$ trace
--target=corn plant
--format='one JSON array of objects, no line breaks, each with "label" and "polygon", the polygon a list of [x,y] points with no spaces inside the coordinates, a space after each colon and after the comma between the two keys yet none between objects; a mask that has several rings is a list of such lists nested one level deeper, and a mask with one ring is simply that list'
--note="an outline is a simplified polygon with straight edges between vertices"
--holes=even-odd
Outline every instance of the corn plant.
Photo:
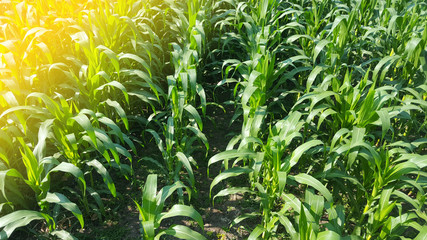
[{"label": "corn plant", "polygon": [[[158,133],[151,129],[146,130],[154,137],[164,161],[162,168],[167,173],[169,184],[180,180],[180,171],[184,167],[188,174],[188,183],[195,192],[195,183],[192,165],[197,166],[197,162],[190,156],[194,151],[194,142],[203,143],[208,151],[209,145],[206,137],[202,132],[203,128],[203,124],[201,116],[195,107],[198,95],[203,114],[206,110],[206,97],[202,85],[198,83],[198,76],[197,69],[200,56],[204,50],[204,39],[203,24],[199,22],[200,12],[203,5],[203,1],[190,1],[187,7],[187,15],[173,3],[169,3],[170,7],[174,14],[173,20],[179,20],[182,26],[178,29],[172,29],[178,31],[178,35],[177,42],[170,43],[174,50],[171,54],[171,62],[174,66],[175,72],[173,75],[167,76],[168,90],[168,108],[166,114],[159,114],[157,120],[165,119],[167,123],[163,123],[162,130],[165,142],[165,146],[163,146],[163,141]],[[182,196],[182,191],[178,191],[181,203],[183,201]],[[156,163],[152,158],[144,158]]]},{"label": "corn plant", "polygon": [[[212,157],[209,161],[209,165],[219,161],[224,161],[224,164],[229,164],[227,159],[236,158],[232,165],[235,166],[244,159],[252,159],[252,164],[247,167],[233,167],[219,174],[213,181],[211,185],[211,189],[220,182],[228,178],[238,176],[244,174],[249,174],[252,184],[255,188],[255,192],[245,187],[222,190],[213,197],[223,196],[239,192],[250,192],[255,193],[261,197],[261,204],[263,223],[253,230],[249,238],[254,239],[261,235],[265,238],[269,238],[275,234],[279,218],[276,215],[284,214],[287,210],[285,207],[280,214],[272,210],[276,208],[277,200],[282,197],[288,178],[299,183],[308,185],[316,189],[323,194],[329,202],[332,202],[332,196],[326,188],[316,179],[306,174],[299,174],[295,176],[290,176],[291,168],[297,164],[303,153],[321,144],[319,140],[312,140],[305,143],[296,148],[293,152],[282,160],[287,149],[295,138],[302,137],[299,131],[303,126],[305,122],[300,121],[301,115],[297,111],[284,120],[278,121],[274,128],[270,130],[270,134],[266,144],[263,144],[260,139],[255,139],[251,140],[254,145],[260,145],[260,150],[257,152],[237,150],[228,150]],[[249,216],[244,216],[236,218],[235,223],[238,223]],[[244,139],[242,142],[248,141],[250,139]]]},{"label": "corn plant", "polygon": [[142,239],[159,239],[163,235],[170,235],[182,239],[206,239],[203,235],[185,226],[179,225],[175,225],[163,230],[158,230],[163,220],[174,217],[183,216],[191,218],[198,223],[198,224],[203,230],[203,221],[201,216],[193,207],[179,204],[173,205],[167,212],[163,212],[165,205],[165,201],[178,189],[186,188],[179,180],[170,185],[164,187],[157,193],[157,175],[152,174],[147,177],[145,185],[143,189],[142,204],[135,203],[137,206],[140,214],[141,228],[141,235]]},{"label": "corn plant", "polygon": [[[181,146],[177,145],[175,134],[175,130],[173,118],[169,117],[167,122],[164,126],[164,132],[165,140],[163,141],[157,132],[151,129],[146,130],[153,136],[162,155],[164,162],[165,163],[161,164],[156,160],[151,157],[145,157],[142,159],[150,161],[158,166],[161,171],[162,169],[168,177],[168,181],[172,183],[180,180],[180,170],[184,167],[188,174],[187,180],[190,186],[194,188],[195,184],[195,180],[193,170],[191,166],[197,164],[191,156],[189,157],[186,156],[181,149]],[[181,199],[182,201],[182,192],[178,190]],[[190,143],[192,142],[189,138]]]},{"label": "corn plant", "polygon": [[[61,163],[53,157],[45,157],[46,139],[52,121],[46,121],[41,127],[39,133],[39,141],[32,152],[21,137],[17,139],[21,144],[22,148],[20,150],[22,156],[22,160],[26,168],[26,175],[21,174],[17,169],[11,168],[1,171],[1,188],[2,198],[9,202],[9,197],[18,203],[29,200],[19,192],[15,191],[10,195],[5,189],[5,184],[9,178],[19,179],[32,189],[36,203],[40,207],[40,212],[27,210],[17,210],[2,217],[1,226],[3,229],[1,233],[2,237],[8,238],[16,228],[27,225],[30,222],[37,219],[45,219],[51,231],[55,230],[55,219],[51,217],[51,213],[49,208],[49,204],[58,204],[74,214],[83,228],[84,222],[82,213],[76,204],[70,201],[65,195],[56,192],[54,193],[49,192],[51,183],[50,174],[54,172],[62,172],[71,174],[76,178],[81,186],[84,195],[86,191],[86,182],[83,174],[81,170],[72,164],[63,162]],[[32,204],[30,201],[26,204]]]}]

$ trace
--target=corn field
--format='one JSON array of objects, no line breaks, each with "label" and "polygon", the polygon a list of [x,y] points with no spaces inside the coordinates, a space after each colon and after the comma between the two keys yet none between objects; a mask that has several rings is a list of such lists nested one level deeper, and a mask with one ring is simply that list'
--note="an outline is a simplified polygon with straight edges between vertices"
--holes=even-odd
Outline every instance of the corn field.
[{"label": "corn field", "polygon": [[[1,0],[0,6],[0,239],[83,239],[84,228],[113,221],[113,214],[123,208],[133,208],[138,215],[138,239],[232,239],[229,235],[212,233],[204,228],[210,225],[206,210],[237,196],[238,207],[249,201],[251,211],[239,211],[223,229],[242,232],[236,239],[350,240],[359,239],[427,239],[427,48],[427,2],[423,0],[94,0],[87,1],[29,0]],[[135,239],[124,233],[115,237],[111,235],[89,235],[89,239]]]}]

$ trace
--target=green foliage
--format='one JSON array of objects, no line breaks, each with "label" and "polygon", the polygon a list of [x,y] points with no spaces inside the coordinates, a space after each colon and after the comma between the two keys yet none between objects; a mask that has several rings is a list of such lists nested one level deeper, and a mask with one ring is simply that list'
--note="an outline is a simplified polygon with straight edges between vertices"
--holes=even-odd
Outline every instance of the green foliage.
[{"label": "green foliage", "polygon": [[[426,199],[427,71],[427,5],[424,1],[380,0],[295,0],[145,1],[141,0],[95,1],[13,1],[0,2],[0,209],[0,238],[10,238],[15,230],[37,220],[44,221],[52,237],[73,239],[69,232],[58,228],[56,216],[61,207],[83,227],[87,216],[105,214],[101,194],[121,195],[115,184],[115,176],[133,180],[135,162],[156,166],[167,184],[157,193],[158,175],[148,175],[142,194],[142,204],[138,205],[142,239],[159,239],[163,234],[185,239],[205,239],[202,235],[182,225],[174,225],[165,229],[160,226],[164,219],[181,216],[191,218],[203,228],[202,218],[194,208],[184,204],[184,196],[197,198],[196,180],[198,165],[210,151],[204,120],[209,116],[208,105],[222,105],[208,101],[218,92],[231,93],[224,103],[235,106],[231,124],[240,124],[240,132],[230,140],[225,150],[210,157],[208,161],[208,176],[213,165],[221,164],[221,171],[210,184],[211,201],[239,192],[253,197],[261,210],[239,216],[232,223],[239,224],[249,218],[261,219],[249,234],[248,239],[400,239],[423,239],[427,233]],[[141,156],[140,149],[154,141],[161,154]],[[226,181],[243,177],[248,181],[219,189]],[[75,181],[75,186],[58,189],[58,179]]]},{"label": "green foliage", "polygon": [[[88,3],[27,2],[11,1],[0,20],[5,27],[0,36],[1,47],[0,52],[2,82],[0,92],[2,146],[0,150],[1,162],[1,177],[0,202],[2,210],[0,215],[13,216],[19,224],[2,227],[9,237],[16,227],[27,225],[30,221],[43,218],[38,217],[23,219],[13,214],[21,209],[30,209],[43,215],[53,235],[69,239],[69,235],[63,231],[54,231],[56,227],[50,207],[54,205],[62,206],[77,217],[83,228],[83,217],[92,213],[88,205],[104,207],[93,179],[93,172],[99,173],[111,194],[116,197],[116,190],[110,171],[117,168],[126,179],[133,174],[132,161],[137,149],[129,131],[134,124],[128,117],[149,108],[153,111],[163,105],[164,92],[159,85],[159,72],[150,65],[164,64],[157,55],[162,53],[154,50],[155,43],[158,39],[154,32],[148,33],[143,32],[150,26],[144,21],[145,15],[143,1],[121,1],[115,2],[95,1]],[[51,176],[53,172],[61,172],[64,177],[70,176],[76,179],[80,194],[71,196],[67,193],[51,192]],[[86,177],[90,178],[90,187],[86,185]],[[91,204],[94,199],[97,205]],[[80,212],[79,206],[85,210]]]},{"label": "green foliage", "polygon": [[[243,192],[257,195],[262,213],[262,223],[254,228],[248,239],[277,237],[278,226],[282,225],[293,239],[326,239],[362,237],[368,239],[395,238],[413,228],[422,237],[425,220],[423,211],[426,187],[421,176],[425,170],[425,149],[420,145],[414,146],[411,142],[425,142],[425,81],[424,64],[416,59],[424,61],[426,24],[425,18],[426,6],[396,1],[241,1],[222,1],[216,5],[219,14],[217,26],[224,35],[218,42],[227,54],[222,63],[223,80],[219,84],[236,84],[234,89],[235,105],[240,108],[233,120],[243,115],[242,133],[230,141],[226,151],[214,155],[209,161],[209,166],[220,161],[225,169],[211,183],[211,193],[218,183],[230,178],[247,174],[250,180],[249,185],[223,189],[213,198]],[[409,209],[398,204],[411,201]],[[329,221],[321,223],[326,213]],[[238,54],[237,49],[242,49],[245,54]],[[236,223],[246,218],[237,218]],[[301,192],[301,187],[305,192],[305,198]]]},{"label": "green foliage", "polygon": [[198,223],[198,224],[203,230],[203,220],[199,213],[191,206],[176,204],[171,207],[169,211],[163,212],[165,206],[165,202],[176,190],[186,187],[181,182],[177,181],[174,184],[163,187],[157,194],[157,175],[152,174],[147,177],[145,185],[143,189],[142,204],[139,204],[135,201],[140,214],[141,228],[141,233],[142,239],[160,239],[160,236],[165,235],[170,235],[182,239],[205,239],[201,234],[183,225],[175,225],[163,230],[158,230],[162,221],[166,219],[179,216],[183,216],[191,218]]}]

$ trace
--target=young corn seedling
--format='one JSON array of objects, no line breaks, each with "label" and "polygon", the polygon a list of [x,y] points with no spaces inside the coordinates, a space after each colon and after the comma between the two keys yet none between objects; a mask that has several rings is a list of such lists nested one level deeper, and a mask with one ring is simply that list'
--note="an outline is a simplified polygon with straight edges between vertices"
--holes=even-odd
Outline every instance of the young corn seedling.
[{"label": "young corn seedling", "polygon": [[[180,181],[176,181],[171,185],[165,186],[157,193],[157,175],[151,173],[147,178],[145,185],[143,189],[142,202],[141,206],[135,201],[139,211],[141,226],[141,236],[143,240],[159,239],[164,235],[170,235],[177,238],[184,239],[206,239],[203,235],[183,225],[173,225],[166,229],[159,230],[162,221],[169,218],[181,216],[190,218],[197,222],[199,226],[203,229],[203,221],[201,216],[193,207],[179,204],[173,205],[166,213],[164,211],[166,200],[178,189],[187,188]],[[188,189],[186,190],[190,193],[192,192]]]},{"label": "young corn seedling", "polygon": [[[187,172],[188,176],[186,179],[188,182],[190,187],[194,192],[195,186],[195,180],[193,170],[191,164],[195,165],[197,164],[193,158],[186,156],[181,148],[176,141],[175,132],[174,122],[172,118],[173,117],[169,117],[167,122],[164,126],[164,131],[165,141],[163,141],[157,132],[151,129],[146,130],[153,136],[162,155],[164,161],[163,165],[156,160],[150,157],[144,157],[143,159],[151,162],[158,166],[160,170],[164,172],[168,178],[169,185],[173,183],[173,182],[180,181],[181,177],[180,171],[184,167]],[[179,188],[178,193],[181,202],[183,202],[183,192]],[[195,140],[188,139],[189,140],[184,142],[187,144],[192,142]]]}]

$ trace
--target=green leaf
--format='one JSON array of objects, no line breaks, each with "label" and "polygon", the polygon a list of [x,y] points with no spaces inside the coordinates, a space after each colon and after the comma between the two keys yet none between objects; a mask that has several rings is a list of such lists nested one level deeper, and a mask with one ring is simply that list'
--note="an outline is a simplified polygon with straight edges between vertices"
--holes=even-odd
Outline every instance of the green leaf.
[{"label": "green leaf", "polygon": [[14,231],[17,228],[22,227],[28,225],[31,221],[36,220],[46,220],[49,224],[53,223],[52,229],[53,228],[55,228],[55,224],[53,220],[49,215],[39,212],[28,210],[18,210],[4,216],[0,218],[0,228],[4,228],[3,229],[0,233],[0,238],[3,239],[8,239]]},{"label": "green leaf", "polygon": [[300,213],[301,209],[301,201],[292,194],[288,194],[284,193],[280,196],[282,196],[288,206],[289,205],[293,210],[299,213]]},{"label": "green leaf", "polygon": [[359,150],[357,149],[359,148],[354,149],[352,149],[358,146],[362,143],[363,143],[363,139],[365,135],[366,128],[359,128],[355,126],[354,125],[352,132],[352,137],[349,150],[350,152],[348,156],[347,169],[349,169],[353,164],[357,156]]},{"label": "green leaf", "polygon": [[317,65],[311,72],[309,76],[308,77],[306,85],[306,92],[308,93],[310,91],[311,87],[314,82],[316,78],[323,70],[327,69],[327,67],[319,65]]},{"label": "green leaf", "polygon": [[290,36],[287,40],[287,43],[291,43],[299,39],[300,38],[305,38],[309,40],[312,40],[312,37],[308,35],[294,35]]},{"label": "green leaf", "polygon": [[104,214],[105,214],[105,210],[104,205],[100,196],[98,192],[97,192],[89,186],[87,188],[88,193],[89,191],[90,196],[92,196],[98,206],[101,213]]},{"label": "green leaf", "polygon": [[23,138],[19,137],[20,138],[17,138],[21,145],[24,151],[20,150],[22,158],[22,162],[24,163],[26,169],[28,181],[28,183],[32,186],[38,187],[38,184],[41,179],[43,170],[33,153],[24,141]]},{"label": "green leaf", "polygon": [[414,240],[427,240],[427,226],[423,226],[421,230]]},{"label": "green leaf", "polygon": [[110,49],[105,46],[101,45],[97,46],[97,48],[98,49],[99,49],[109,58],[115,69],[118,74],[120,71],[119,60],[116,54]]},{"label": "green leaf", "polygon": [[142,216],[144,221],[154,221],[156,217],[156,204],[157,182],[157,175],[155,174],[149,174],[147,178],[143,189],[142,202],[142,207],[144,215]]},{"label": "green leaf", "polygon": [[331,152],[334,148],[336,143],[339,139],[343,138],[344,135],[350,132],[351,131],[346,128],[341,128],[340,130],[335,133],[331,142],[331,145],[330,150]]},{"label": "green leaf", "polygon": [[138,81],[144,80],[150,87],[150,88],[154,93],[158,100],[160,101],[159,92],[162,89],[157,85],[155,84],[149,75],[142,71],[137,69],[134,69],[130,70],[121,70],[122,73],[133,76],[137,76],[138,77]]},{"label": "green leaf", "polygon": [[147,64],[145,60],[144,60],[138,56],[134,54],[128,53],[120,53],[118,57],[119,60],[126,59],[130,59],[135,61],[139,63],[147,70],[151,78],[151,69],[148,64]]},{"label": "green leaf", "polygon": [[200,129],[190,126],[186,126],[188,127],[183,127],[183,129],[188,129],[194,133],[198,139],[202,141],[204,144],[206,148],[206,154],[208,154],[209,149],[209,145],[208,140],[204,133],[200,131]]},{"label": "green leaf", "polygon": [[242,105],[246,106],[252,95],[258,88],[255,86],[246,86],[242,96],[241,101]]},{"label": "green leaf", "polygon": [[213,187],[223,180],[224,180],[231,177],[235,177],[243,174],[247,174],[253,171],[253,170],[246,167],[233,167],[233,168],[226,170],[215,177],[210,186],[210,196],[213,188]]},{"label": "green leaf", "polygon": [[206,240],[206,238],[202,235],[200,233],[196,232],[185,226],[180,225],[176,225],[169,228],[158,234],[155,239],[160,239],[160,236],[164,234],[170,235],[175,237],[177,238],[191,240]]},{"label": "green leaf", "polygon": [[[97,91],[101,91],[102,90],[106,87],[109,86],[117,88],[121,90],[125,98],[127,104],[128,103],[129,105],[129,98],[128,93],[125,87],[119,82],[115,81],[111,81],[101,86],[96,89]],[[96,90],[95,92],[96,95]]]},{"label": "green leaf", "polygon": [[[12,186],[7,186],[7,188],[5,184],[10,181],[6,181],[6,177],[8,176],[20,178],[20,179],[25,180],[25,179],[19,171],[13,168],[1,171],[0,172],[0,192],[5,200],[9,201],[9,196],[7,193],[6,189],[10,187]],[[21,203],[25,206],[26,204],[24,200],[26,200],[25,199],[21,192],[14,189],[11,189],[12,192],[16,194],[21,201],[14,203]],[[15,201],[18,199],[14,199]]]},{"label": "green leaf", "polygon": [[326,230],[328,231],[323,231],[318,234],[317,236],[317,240],[340,240],[341,238],[341,237],[338,233],[331,231]]},{"label": "green leaf", "polygon": [[[289,169],[295,165],[304,153],[308,151],[309,149],[319,145],[323,145],[323,142],[319,140],[311,140],[301,145],[292,152],[292,155],[289,161]],[[287,172],[286,168],[285,171],[286,172]]]},{"label": "green leaf", "polygon": [[122,142],[124,141],[124,138],[123,133],[114,121],[111,120],[111,119],[104,116],[100,117],[98,117],[98,120],[99,122],[104,124],[110,128],[111,128],[113,133],[118,137],[119,137]]},{"label": "green leaf", "polygon": [[113,101],[109,99],[104,102],[105,103],[111,107],[113,107],[116,111],[117,113],[120,117],[124,124],[126,129],[129,130],[129,126],[127,117],[125,112],[121,106],[117,101]]},{"label": "green leaf", "polygon": [[87,133],[95,147],[98,147],[97,143],[94,129],[88,117],[84,114],[81,114],[81,113],[76,116],[72,118],[71,119],[75,120]]},{"label": "green leaf", "polygon": [[198,95],[199,95],[201,103],[202,111],[203,115],[207,114],[206,113],[207,100],[206,96],[205,91],[202,86],[201,84],[197,84],[196,89]]},{"label": "green leaf", "polygon": [[167,121],[166,129],[165,130],[166,132],[165,137],[166,147],[168,152],[172,150],[171,149],[173,146],[175,142],[174,139],[174,121],[173,117],[169,117]]},{"label": "green leaf", "polygon": [[277,213],[272,213],[275,215],[279,218],[280,223],[284,226],[288,234],[289,233],[291,237],[291,239],[297,239],[299,238],[298,234],[295,229],[291,222],[288,218],[283,215],[285,214]]},{"label": "green leaf", "polygon": [[331,179],[335,178],[339,178],[347,180],[357,186],[357,188],[363,191],[366,191],[362,184],[358,181],[356,177],[351,176],[346,173],[336,169],[332,169],[324,172],[320,175],[325,176],[323,177]]},{"label": "green leaf", "polygon": [[293,176],[290,175],[287,177],[302,184],[305,184],[312,187],[318,191],[325,197],[327,201],[331,203],[333,202],[333,198],[331,193],[329,191],[320,181],[309,175],[308,174],[300,173],[300,174]]},{"label": "green leaf", "polygon": [[395,205],[395,203],[391,203],[390,205],[389,201],[390,197],[393,191],[393,188],[387,188],[382,191],[379,202],[379,209],[380,213],[379,220],[380,221],[386,220],[386,218],[393,209]]},{"label": "green leaf", "polygon": [[195,181],[193,171],[190,162],[185,154],[181,152],[177,152],[176,155],[178,159],[183,165],[185,169],[186,169],[189,176],[190,182],[192,187],[194,187]]},{"label": "green leaf", "polygon": [[240,158],[252,158],[256,157],[256,153],[248,149],[237,150],[233,149],[234,150],[229,150],[222,152],[219,153],[210,158],[208,162],[208,166],[210,166],[212,164],[225,159]]},{"label": "green leaf", "polygon": [[55,203],[60,205],[66,209],[67,210],[73,213],[73,214],[79,221],[82,229],[84,226],[84,222],[82,213],[76,204],[72,202],[64,195],[60,193],[52,193],[48,192],[45,199],[41,200],[42,202],[45,201],[51,203]]},{"label": "green leaf", "polygon": [[190,112],[190,114],[197,123],[199,127],[199,128],[202,132],[203,128],[203,123],[199,114],[195,108],[191,105],[187,104],[184,108],[189,114]]},{"label": "green leaf", "polygon": [[232,188],[227,188],[223,189],[219,192],[213,197],[213,203],[215,199],[217,197],[221,197],[229,195],[231,195],[239,193],[253,193],[253,191],[246,187],[230,187]]},{"label": "green leaf", "polygon": [[46,139],[48,136],[50,132],[50,129],[53,125],[54,119],[51,119],[44,121],[41,125],[39,129],[38,136],[38,142],[33,151],[34,155],[37,159],[39,162],[43,159],[46,149]]},{"label": "green leaf", "polygon": [[302,201],[301,203],[300,210],[299,223],[298,221],[299,229],[300,239],[303,240],[309,240],[308,236],[310,235],[310,230],[309,223],[306,216],[305,211],[305,206],[304,208]]},{"label": "green leaf", "polygon": [[68,232],[64,230],[56,230],[50,233],[50,234],[59,238],[63,240],[78,240],[77,238],[73,236]]},{"label": "green leaf", "polygon": [[287,175],[287,173],[282,171],[277,171],[278,178],[279,184],[279,196],[282,193],[286,185]]},{"label": "green leaf", "polygon": [[381,139],[383,139],[386,133],[390,128],[390,117],[388,111],[384,109],[383,109],[376,111],[380,119],[382,124],[381,123],[382,131],[382,135]]},{"label": "green leaf", "polygon": [[58,171],[71,174],[76,178],[80,180],[83,185],[83,192],[87,191],[86,190],[86,182],[84,178],[83,172],[77,167],[74,165],[70,163],[65,162],[61,162],[60,164],[51,170],[50,169],[49,173],[54,172],[58,172]]},{"label": "green leaf", "polygon": [[150,133],[154,138],[156,142],[158,148],[162,153],[164,152],[163,141],[160,137],[158,133],[155,131],[151,129],[146,129],[146,131]]},{"label": "green leaf", "polygon": [[250,213],[244,213],[238,216],[234,219],[230,225],[230,227],[240,223],[241,221],[251,218],[255,218],[261,216],[261,213],[259,212],[252,212]]},{"label": "green leaf", "polygon": [[192,96],[196,93],[197,77],[197,73],[196,69],[187,69],[187,72],[189,77],[190,85]]},{"label": "green leaf", "polygon": [[106,169],[98,160],[94,159],[94,160],[86,162],[87,165],[95,168],[95,169],[102,177],[104,182],[107,186],[114,198],[115,196],[116,198],[116,189],[113,181],[110,175]]},{"label": "green leaf", "polygon": [[317,63],[316,62],[317,57],[324,47],[330,43],[332,43],[328,40],[324,39],[320,41],[319,41],[313,51],[313,64]]},{"label": "green leaf", "polygon": [[265,232],[265,230],[262,226],[258,225],[256,227],[251,233],[248,238],[248,240],[254,240],[258,239],[259,236]]},{"label": "green leaf", "polygon": [[[312,214],[316,221],[317,222],[319,221],[323,214],[324,210],[324,197],[316,194],[310,189],[306,189],[305,194],[305,200],[304,200],[309,206],[309,210],[312,211]],[[314,212],[314,216],[313,214]]]},{"label": "green leaf", "polygon": [[175,204],[168,212],[162,215],[158,221],[159,225],[162,220],[169,218],[178,216],[182,216],[189,217],[196,221],[203,230],[203,220],[201,216],[193,207],[179,204]]},{"label": "green leaf", "polygon": [[[146,239],[153,239],[153,238],[155,235],[155,229],[156,231],[154,224],[154,219],[153,221],[149,220],[151,221],[141,221],[142,230],[144,235],[143,238]],[[137,203],[137,205],[140,210],[140,213],[142,217],[143,210],[141,214],[141,209],[139,205]]]},{"label": "green leaf", "polygon": [[63,113],[64,110],[59,106],[57,102],[55,102],[52,98],[47,95],[43,93],[32,92],[34,93],[30,93],[26,98],[26,102],[27,102],[29,98],[33,97],[41,99],[46,106],[46,107],[52,115],[59,119],[63,116],[64,112]]},{"label": "green leaf", "polygon": [[[163,210],[164,205],[167,198],[172,195],[173,192],[180,188],[187,188],[181,181],[177,181],[170,185],[163,187],[157,195],[156,198],[156,214],[160,214]],[[189,189],[187,189],[189,193],[190,197],[191,192]]]}]

